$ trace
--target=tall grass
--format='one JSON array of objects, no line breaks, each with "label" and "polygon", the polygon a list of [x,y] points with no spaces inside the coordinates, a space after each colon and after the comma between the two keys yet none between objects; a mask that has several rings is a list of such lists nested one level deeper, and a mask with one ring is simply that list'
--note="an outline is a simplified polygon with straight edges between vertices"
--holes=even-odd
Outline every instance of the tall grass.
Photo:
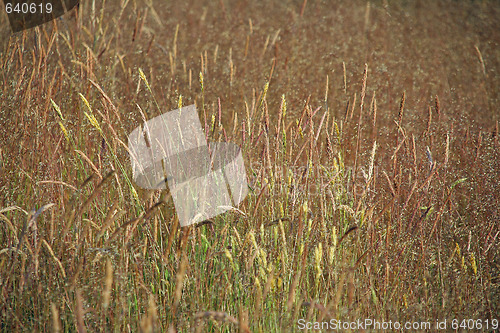
[{"label": "tall grass", "polygon": [[[499,184],[500,174],[498,136],[498,27],[496,2],[473,4],[445,1],[425,3],[424,7],[382,3],[323,4],[308,2],[190,4],[130,0],[113,3],[88,1],[62,19],[11,37],[1,57],[0,120],[0,310],[2,331],[217,331],[264,332],[297,330],[297,320],[320,321],[374,318],[380,321],[431,321],[456,318],[499,319]],[[238,209],[188,228],[180,228],[169,192],[139,189],[131,180],[126,135],[147,118],[195,102],[208,139],[232,141],[242,146],[251,193]],[[469,30],[461,31],[464,18]]]}]

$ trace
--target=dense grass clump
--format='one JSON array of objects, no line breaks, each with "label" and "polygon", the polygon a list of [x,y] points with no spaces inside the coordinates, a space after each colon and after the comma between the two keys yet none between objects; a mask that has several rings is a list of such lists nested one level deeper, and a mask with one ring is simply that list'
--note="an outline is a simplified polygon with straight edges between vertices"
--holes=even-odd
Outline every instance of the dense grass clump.
[{"label": "dense grass clump", "polygon": [[[500,318],[500,153],[498,140],[500,65],[499,2],[416,1],[412,2],[221,1],[217,2],[88,1],[62,18],[6,39],[6,32],[0,30],[0,38],[7,43],[0,56],[0,324],[1,331],[214,331],[266,332],[299,330],[301,319],[308,322],[353,321],[370,317],[379,321],[431,323],[446,319],[482,319],[483,330]],[[133,182],[127,148],[127,135],[145,119],[195,102],[208,140],[237,142],[242,148],[251,192],[239,208],[194,226],[180,229],[169,192],[142,190]]]}]

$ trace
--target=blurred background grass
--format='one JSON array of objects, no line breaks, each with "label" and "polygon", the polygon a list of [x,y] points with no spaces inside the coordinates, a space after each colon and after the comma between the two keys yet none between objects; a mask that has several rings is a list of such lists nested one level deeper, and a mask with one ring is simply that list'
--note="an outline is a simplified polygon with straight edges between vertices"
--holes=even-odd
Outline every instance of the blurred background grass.
[{"label": "blurred background grass", "polygon": [[[2,331],[80,330],[285,331],[296,329],[299,317],[314,320],[373,318],[381,320],[434,320],[438,318],[495,318],[499,312],[499,161],[498,157],[500,4],[494,1],[381,1],[367,2],[275,1],[271,2],[225,1],[206,3],[195,1],[164,3],[132,0],[111,2],[83,1],[78,9],[51,23],[11,36],[0,58],[2,88],[0,92],[0,245]],[[180,230],[168,192],[143,191],[133,185],[126,148],[127,134],[142,122],[139,106],[148,119],[179,106],[196,103],[210,140],[232,140],[243,147],[251,191],[241,211],[224,214],[198,227]],[[148,92],[138,70],[142,68],[152,91]],[[95,117],[99,126],[90,122],[84,112]],[[4,16],[1,36],[8,35]]]}]

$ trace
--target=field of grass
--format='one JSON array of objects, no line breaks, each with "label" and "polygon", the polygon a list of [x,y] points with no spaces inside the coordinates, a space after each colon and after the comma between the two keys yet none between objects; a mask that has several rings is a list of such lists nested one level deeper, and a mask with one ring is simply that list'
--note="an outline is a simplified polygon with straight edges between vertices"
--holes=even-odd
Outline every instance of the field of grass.
[{"label": "field of grass", "polygon": [[[0,107],[0,330],[4,332],[26,331],[205,332],[298,332],[300,318],[308,322],[353,321],[369,318],[383,322],[431,322],[458,319],[482,320],[482,331],[491,331],[500,318],[500,147],[498,142],[500,113],[500,5],[499,1],[244,1],[81,0],[80,8],[55,21],[8,37],[6,16],[0,18]],[[169,191],[143,190],[133,183],[126,136],[146,119],[195,102],[209,141],[228,141],[241,145],[251,192],[238,209],[190,227],[180,228]]]}]

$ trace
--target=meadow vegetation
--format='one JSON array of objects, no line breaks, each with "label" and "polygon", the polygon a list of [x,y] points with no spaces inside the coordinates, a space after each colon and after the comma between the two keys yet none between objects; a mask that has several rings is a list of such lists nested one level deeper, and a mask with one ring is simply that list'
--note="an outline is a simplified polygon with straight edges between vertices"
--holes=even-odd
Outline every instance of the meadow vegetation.
[{"label": "meadow vegetation", "polygon": [[[82,0],[78,9],[51,23],[11,36],[0,56],[0,327],[2,331],[57,331],[264,332],[295,331],[300,318],[312,321],[375,319],[382,321],[431,321],[438,319],[500,319],[500,153],[498,140],[500,68],[500,4],[495,1],[232,1],[182,1],[136,0],[104,1]],[[126,136],[145,120],[181,106],[196,103],[208,140],[230,141],[241,145],[251,193],[237,209],[190,227],[180,228],[169,192],[144,190],[133,184]]]}]

